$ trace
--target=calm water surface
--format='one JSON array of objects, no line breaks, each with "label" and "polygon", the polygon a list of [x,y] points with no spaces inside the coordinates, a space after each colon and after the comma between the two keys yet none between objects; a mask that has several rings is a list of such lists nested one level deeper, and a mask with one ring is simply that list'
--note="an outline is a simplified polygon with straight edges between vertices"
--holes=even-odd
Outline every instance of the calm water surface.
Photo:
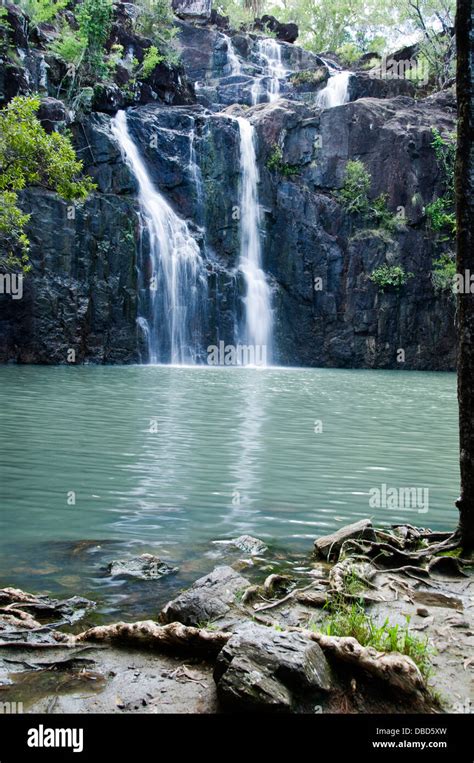
[{"label": "calm water surface", "polygon": [[[455,374],[353,370],[141,367],[0,367],[0,496],[0,583],[64,594],[85,593],[105,597],[113,609],[129,589],[123,582],[112,582],[101,571],[106,560],[151,551],[179,564],[182,574],[174,578],[173,586],[193,577],[190,559],[207,558],[212,568],[217,547],[211,541],[249,533],[294,553],[309,551],[313,537],[368,515],[378,524],[406,521],[436,529],[451,528],[457,516],[453,504],[458,492],[457,416]],[[429,512],[369,507],[369,490],[384,483],[389,487],[429,487]]]}]

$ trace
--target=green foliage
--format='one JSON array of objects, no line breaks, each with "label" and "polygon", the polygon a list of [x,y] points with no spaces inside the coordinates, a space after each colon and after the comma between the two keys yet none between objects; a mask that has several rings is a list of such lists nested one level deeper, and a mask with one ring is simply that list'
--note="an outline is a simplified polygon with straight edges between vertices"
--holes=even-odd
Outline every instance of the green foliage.
[{"label": "green foliage", "polygon": [[339,57],[343,65],[350,66],[357,62],[361,55],[360,48],[353,42],[347,42],[342,45],[335,51]]},{"label": "green foliage", "polygon": [[87,46],[87,40],[81,36],[79,32],[72,30],[66,23],[61,27],[59,37],[49,45],[50,50],[60,57],[66,64],[71,65],[75,67],[79,67],[84,57]]},{"label": "green foliage", "polygon": [[394,288],[398,289],[405,285],[409,278],[413,277],[415,275],[410,272],[407,273],[401,265],[389,265],[385,264],[373,270],[369,276],[370,280],[381,290],[384,291],[390,288]]},{"label": "green foliage", "polygon": [[367,52],[382,52],[385,45],[388,29],[392,27],[398,16],[397,9],[382,0],[293,0],[284,4],[283,9],[278,2],[268,3],[265,10],[283,21],[296,21],[300,30],[300,43],[313,52],[335,51],[346,45],[353,45],[353,56],[358,50],[358,57]]},{"label": "green foliage", "polygon": [[219,14],[229,17],[230,26],[234,29],[239,29],[244,26],[250,25],[255,17],[260,15],[260,13],[254,13],[251,7],[240,0],[216,0],[213,4]]},{"label": "green foliage", "polygon": [[327,78],[327,72],[325,68],[322,67],[315,70],[302,70],[291,75],[290,79],[291,83],[295,86],[309,84],[307,85],[319,84]]},{"label": "green foliage", "polygon": [[33,26],[43,22],[49,22],[53,20],[59,12],[68,6],[69,0],[22,0],[18,3],[31,19]]},{"label": "green foliage", "polygon": [[[421,639],[409,631],[410,618],[406,616],[405,626],[391,625],[387,618],[381,625],[377,625],[375,621],[365,613],[362,601],[350,604],[342,597],[335,597],[325,608],[329,614],[323,625],[323,632],[330,636],[353,637],[364,647],[372,647],[382,652],[397,652],[408,656],[415,662],[424,678],[428,679],[431,674],[431,665],[430,658],[433,653],[428,644],[428,638]],[[316,630],[314,624],[312,630]]]},{"label": "green foliage", "polygon": [[456,262],[453,254],[447,253],[443,253],[438,259],[433,262],[433,268],[431,276],[435,291],[440,292],[447,292],[455,295]]},{"label": "green foliage", "polygon": [[74,150],[68,135],[54,132],[50,134],[46,133],[36,116],[40,102],[37,97],[18,96],[0,111],[0,231],[4,237],[2,265],[9,267],[15,265],[27,270],[27,258],[29,243],[24,231],[24,227],[28,220],[28,215],[24,215],[17,206],[18,192],[29,186],[38,186],[58,192],[65,200],[84,200],[95,187],[90,177],[81,177],[82,163],[76,159]]},{"label": "green foliage", "polygon": [[114,44],[111,48],[110,52],[106,61],[106,65],[109,75],[113,75],[115,71],[117,66],[123,59],[123,55],[124,49],[122,45],[118,44]]},{"label": "green foliage", "polygon": [[363,63],[360,68],[363,70],[370,70],[380,65],[380,59],[377,57],[373,57]]},{"label": "green foliage", "polygon": [[88,86],[93,82],[101,81],[112,73],[118,61],[117,51],[113,50],[106,61],[105,54],[105,46],[111,26],[113,7],[112,0],[84,0],[78,7],[76,15],[79,29],[72,29],[65,19],[61,24],[59,30],[59,36],[49,44],[49,49],[61,58],[67,65],[67,73],[64,81],[66,92],[65,96],[70,105],[75,107],[84,106],[88,99],[81,97],[84,85]]},{"label": "green foliage", "polygon": [[351,572],[345,575],[343,581],[344,588],[344,592],[352,596],[355,596],[363,591],[366,586],[365,582],[359,577],[355,571],[351,571]]},{"label": "green foliage", "polygon": [[450,211],[451,205],[444,197],[439,197],[434,201],[427,205],[425,211],[429,221],[430,227],[435,231],[439,232],[444,231],[448,231],[453,234],[456,232],[456,219],[454,211]]},{"label": "green foliage", "polygon": [[0,191],[0,232],[2,236],[1,250],[3,255],[0,259],[0,268],[10,270],[19,269],[26,273],[32,268],[28,263],[29,240],[24,232],[24,229],[31,215],[22,213],[17,205],[18,197],[16,193],[9,191]]},{"label": "green foliage", "polygon": [[99,73],[103,74],[105,66],[104,61],[104,46],[110,30],[112,20],[113,6],[112,0],[83,0],[77,12],[77,18],[79,25],[79,38],[86,41],[86,55],[91,65],[97,68]]},{"label": "green foliage", "polygon": [[368,198],[371,186],[371,175],[360,160],[351,160],[347,162],[344,184],[337,194],[339,201],[349,214],[361,215],[363,221],[384,229],[391,232],[399,228],[404,222],[388,210],[386,194],[381,194],[374,199]]},{"label": "green foliage", "polygon": [[347,212],[352,213],[367,214],[369,205],[368,195],[371,187],[371,177],[364,164],[358,160],[351,160],[347,162],[344,183],[342,188],[338,194],[339,199]]},{"label": "green foliage", "polygon": [[140,71],[141,75],[146,78],[152,73],[156,66],[164,60],[163,56],[159,54],[158,49],[154,46],[152,46],[146,50]]},{"label": "green foliage", "polygon": [[285,177],[291,177],[299,173],[299,167],[283,162],[283,153],[281,148],[275,143],[265,165],[269,171],[277,173]]},{"label": "green foliage", "polygon": [[443,137],[437,128],[432,128],[433,139],[431,144],[434,149],[436,158],[443,178],[444,194],[426,206],[426,213],[431,229],[439,233],[446,233],[446,239],[452,238],[456,231],[455,199],[454,182],[456,147],[455,136]]},{"label": "green foliage", "polygon": [[172,64],[177,64],[179,60],[179,55],[174,46],[174,39],[177,33],[177,29],[174,25],[174,15],[172,11],[170,0],[137,0],[136,4],[139,11],[139,15],[136,24],[136,31],[143,35],[152,39],[158,54],[165,60]]},{"label": "green foliage", "polygon": [[[453,34],[456,0],[400,0],[398,7],[398,15],[401,23],[408,25],[411,30],[418,33],[420,40],[419,45],[422,58],[427,65],[430,75],[437,87],[442,87],[455,76],[455,39]],[[436,18],[436,25],[432,20]]]}]

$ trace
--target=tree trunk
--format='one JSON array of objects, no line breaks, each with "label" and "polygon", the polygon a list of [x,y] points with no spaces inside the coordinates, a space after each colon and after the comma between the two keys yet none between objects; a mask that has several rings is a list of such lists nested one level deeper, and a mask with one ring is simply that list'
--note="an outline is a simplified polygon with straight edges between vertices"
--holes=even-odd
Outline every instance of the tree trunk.
[{"label": "tree trunk", "polygon": [[457,0],[456,40],[457,44],[458,143],[456,173],[457,234],[457,270],[468,287],[458,294],[458,323],[459,337],[458,386],[460,441],[461,493],[457,504],[460,514],[459,530],[463,547],[467,549],[474,549],[474,293],[470,293],[470,275],[474,279],[474,149],[473,144],[474,112],[474,0]]}]

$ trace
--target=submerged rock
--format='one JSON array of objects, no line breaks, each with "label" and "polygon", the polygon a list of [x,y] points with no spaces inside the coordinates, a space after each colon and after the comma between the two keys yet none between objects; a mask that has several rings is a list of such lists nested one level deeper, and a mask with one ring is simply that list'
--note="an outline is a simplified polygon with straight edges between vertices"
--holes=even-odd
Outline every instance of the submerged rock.
[{"label": "submerged rock", "polygon": [[247,623],[238,628],[219,654],[214,672],[218,695],[222,702],[238,709],[290,710],[304,694],[315,694],[330,691],[332,684],[330,668],[320,647],[302,635],[295,632],[279,632],[272,628],[251,623]]},{"label": "submerged rock", "polygon": [[135,578],[143,580],[147,580],[156,579],[176,572],[178,568],[174,568],[169,565],[158,557],[151,554],[143,554],[135,558],[119,560],[114,560],[110,562],[107,568],[110,575],[114,577]]},{"label": "submerged rock", "polygon": [[168,623],[177,621],[187,625],[196,626],[227,614],[238,599],[238,594],[244,591],[249,585],[249,581],[229,566],[218,566],[209,574],[197,580],[191,588],[181,594],[175,599],[166,604],[161,613],[159,618],[162,623]]},{"label": "submerged rock", "polygon": [[245,553],[252,555],[257,555],[265,553],[267,551],[267,547],[264,542],[250,535],[243,535],[234,539],[214,541],[215,544],[221,544],[235,547]]}]

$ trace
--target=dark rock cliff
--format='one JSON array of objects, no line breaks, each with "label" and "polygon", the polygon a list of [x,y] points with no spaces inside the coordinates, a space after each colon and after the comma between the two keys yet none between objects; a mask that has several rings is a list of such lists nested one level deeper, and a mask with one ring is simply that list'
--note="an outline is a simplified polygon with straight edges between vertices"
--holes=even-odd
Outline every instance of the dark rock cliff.
[{"label": "dark rock cliff", "polygon": [[[275,360],[283,364],[386,368],[398,367],[397,350],[405,350],[404,368],[447,370],[455,366],[454,304],[451,296],[435,293],[431,280],[432,263],[440,248],[427,227],[424,208],[441,188],[440,172],[431,144],[433,127],[451,133],[455,122],[455,103],[450,93],[415,101],[413,85],[403,80],[384,82],[356,72],[349,84],[350,102],[333,108],[318,108],[318,95],[328,79],[327,61],[287,42],[279,42],[283,71],[279,86],[281,98],[269,103],[272,82],[257,34],[228,34],[200,18],[199,23],[177,20],[183,65],[177,68],[162,68],[131,103],[121,98],[119,86],[96,95],[92,113],[71,124],[78,153],[98,188],[83,206],[71,207],[53,195],[34,188],[24,192],[24,209],[30,212],[33,272],[25,280],[25,295],[20,301],[0,294],[0,362],[66,363],[68,350],[74,349],[77,362],[129,363],[144,359],[143,337],[138,326],[137,270],[146,257],[147,242],[142,238],[135,183],[110,132],[110,118],[117,109],[130,105],[128,127],[144,158],[154,183],[181,217],[186,219],[205,259],[209,285],[204,334],[207,344],[232,340],[242,303],[243,287],[236,266],[239,250],[239,223],[234,212],[239,203],[239,132],[233,113],[246,116],[256,129],[264,266],[271,283],[275,326]],[[361,159],[372,176],[371,197],[386,193],[391,212],[402,209],[407,223],[394,232],[372,228],[346,213],[337,199],[348,159]],[[47,56],[37,43],[27,45],[21,19],[16,22],[17,46],[27,51],[22,66],[7,63],[0,69],[5,101],[17,92],[40,91],[46,99],[42,117],[49,126],[68,117],[51,98],[55,95],[53,62],[40,66]],[[381,292],[369,278],[371,271],[385,263],[397,263],[414,275],[401,290]],[[280,168],[267,168],[276,146],[281,152]],[[117,40],[125,33],[117,20],[113,32]]]}]

